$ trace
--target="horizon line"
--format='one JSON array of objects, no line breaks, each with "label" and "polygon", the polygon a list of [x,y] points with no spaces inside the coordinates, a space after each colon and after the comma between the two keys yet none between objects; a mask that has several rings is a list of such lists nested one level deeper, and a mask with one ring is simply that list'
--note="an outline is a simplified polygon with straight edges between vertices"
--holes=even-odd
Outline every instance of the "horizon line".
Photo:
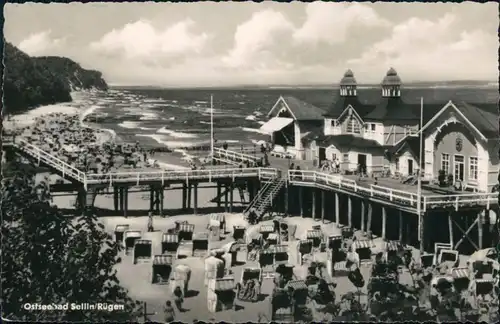
[{"label": "horizon line", "polygon": [[[257,84],[247,83],[223,85],[196,85],[192,84],[178,85],[165,85],[143,84],[130,84],[108,83],[108,87],[138,87],[161,88],[227,88],[250,87],[326,87],[339,87],[341,83],[311,83],[297,84],[289,83],[291,84],[283,83]],[[499,85],[499,80],[443,80],[441,81],[414,81],[406,82],[400,86],[403,88],[408,85],[413,85],[424,84],[431,85],[433,84],[438,85],[442,85],[445,83],[460,83],[465,85],[467,83],[488,83],[486,85]],[[380,86],[380,83],[358,83],[357,86]]]}]

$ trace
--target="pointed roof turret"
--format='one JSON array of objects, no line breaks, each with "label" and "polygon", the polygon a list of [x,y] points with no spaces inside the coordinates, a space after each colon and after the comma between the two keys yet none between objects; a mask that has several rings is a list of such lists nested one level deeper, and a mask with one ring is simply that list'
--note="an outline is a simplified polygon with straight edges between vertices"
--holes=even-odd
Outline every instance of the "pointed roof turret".
[{"label": "pointed roof turret", "polygon": [[349,68],[345,73],[343,77],[340,82],[340,85],[343,86],[356,86],[357,84],[357,82],[352,71]]},{"label": "pointed roof turret", "polygon": [[386,74],[382,82],[382,86],[399,86],[403,83],[402,82],[395,69],[391,67]]}]

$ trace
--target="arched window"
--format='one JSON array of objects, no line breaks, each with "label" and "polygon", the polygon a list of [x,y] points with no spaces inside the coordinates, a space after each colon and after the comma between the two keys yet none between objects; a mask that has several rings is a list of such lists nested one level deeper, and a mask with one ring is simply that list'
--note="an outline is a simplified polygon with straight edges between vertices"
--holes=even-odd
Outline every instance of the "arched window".
[{"label": "arched window", "polygon": [[347,122],[346,132],[348,133],[359,134],[361,133],[361,128],[359,122],[355,118],[351,116]]}]

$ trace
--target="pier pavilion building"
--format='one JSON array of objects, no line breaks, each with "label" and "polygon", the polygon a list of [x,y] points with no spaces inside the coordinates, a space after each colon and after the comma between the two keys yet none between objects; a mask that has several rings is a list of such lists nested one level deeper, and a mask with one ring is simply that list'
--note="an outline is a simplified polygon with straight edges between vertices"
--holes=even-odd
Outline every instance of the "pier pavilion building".
[{"label": "pier pavilion building", "polygon": [[[422,116],[423,124],[420,128],[421,103],[411,102],[405,99],[402,81],[395,70],[391,67],[382,81],[379,97],[368,101],[358,96],[357,82],[352,71],[347,70],[340,82],[339,96],[326,111],[313,105],[292,97],[280,97],[267,116],[271,118],[260,128],[270,134],[272,143],[282,151],[295,158],[305,160],[314,160],[318,165],[327,160],[339,162],[342,173],[350,174],[356,171],[359,165],[364,166],[369,175],[389,174],[404,177],[414,175],[422,169],[425,180],[431,182],[437,181],[440,173],[464,190],[490,192],[497,183],[499,138],[496,112],[497,104],[477,104],[451,100],[447,102],[435,103],[423,102]],[[420,131],[423,137],[422,165],[419,165],[420,146],[419,139]]]}]

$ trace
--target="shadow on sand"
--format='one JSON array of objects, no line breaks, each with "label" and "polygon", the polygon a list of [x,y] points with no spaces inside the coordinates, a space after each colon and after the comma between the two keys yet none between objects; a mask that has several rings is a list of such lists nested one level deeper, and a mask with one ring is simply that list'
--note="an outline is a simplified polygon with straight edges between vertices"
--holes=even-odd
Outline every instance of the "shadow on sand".
[{"label": "shadow on sand", "polygon": [[200,292],[197,290],[188,290],[185,295],[185,298],[189,298],[198,296]]},{"label": "shadow on sand", "polygon": [[[116,211],[112,209],[108,209],[104,208],[95,207],[91,209],[95,215],[99,217],[110,217],[123,216],[123,211]],[[171,216],[175,216],[189,214],[194,214],[194,211],[191,209],[181,209],[174,209],[164,210],[164,215],[163,217],[167,218]],[[218,207],[206,207],[204,208],[198,208],[197,213],[201,215],[213,213],[222,213],[226,212],[224,208]],[[148,217],[149,210],[143,209],[145,210],[127,210],[127,217]],[[64,215],[73,216],[80,216],[75,209],[61,209]],[[240,206],[236,207],[233,207],[233,213],[239,213],[243,211],[245,207]],[[154,213],[154,216],[158,216],[158,213]]]},{"label": "shadow on sand", "polygon": [[264,301],[269,295],[270,294],[264,294],[260,293],[258,297],[257,301],[260,302]]}]

